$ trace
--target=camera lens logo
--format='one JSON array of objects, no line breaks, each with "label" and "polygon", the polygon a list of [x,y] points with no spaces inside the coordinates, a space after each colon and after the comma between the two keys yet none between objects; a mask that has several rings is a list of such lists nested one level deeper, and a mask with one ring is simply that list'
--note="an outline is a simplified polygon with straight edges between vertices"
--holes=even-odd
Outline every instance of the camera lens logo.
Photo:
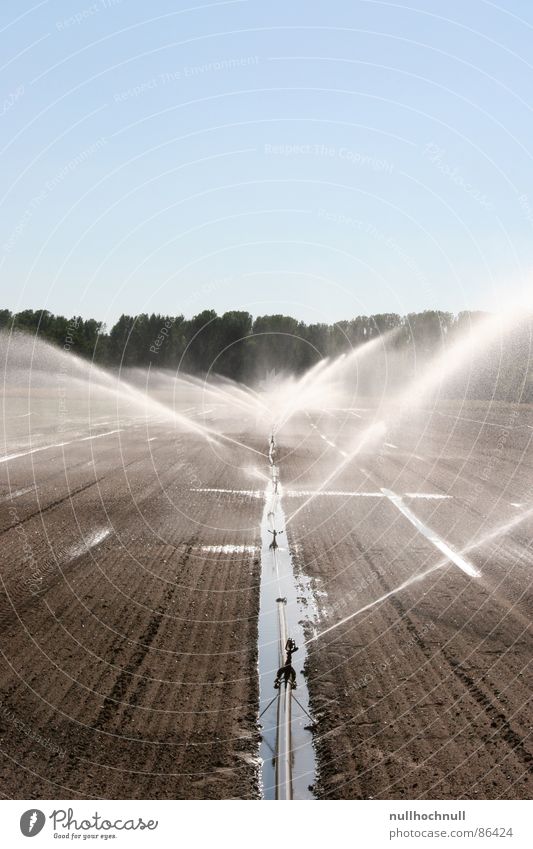
[{"label": "camera lens logo", "polygon": [[23,813],[20,819],[20,828],[23,835],[27,837],[32,837],[37,835],[42,829],[45,823],[46,818],[43,812],[37,809],[30,809]]}]

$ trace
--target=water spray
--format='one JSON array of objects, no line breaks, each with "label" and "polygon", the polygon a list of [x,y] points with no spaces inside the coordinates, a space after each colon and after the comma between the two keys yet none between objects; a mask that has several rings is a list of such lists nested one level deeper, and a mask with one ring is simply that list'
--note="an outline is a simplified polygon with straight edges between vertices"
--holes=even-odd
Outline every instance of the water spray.
[{"label": "water spray", "polygon": [[[309,638],[305,644],[312,643],[379,604],[394,595],[414,584],[423,580],[430,575],[446,566],[449,562],[447,557],[428,569],[408,579],[373,601],[353,612],[337,622]],[[529,518],[533,516],[533,507],[523,514],[490,531],[477,541],[473,542],[461,549],[461,554],[467,554],[485,544],[507,532]]]},{"label": "water spray", "polygon": [[367,428],[359,438],[356,445],[330,474],[320,485],[318,489],[311,494],[286,520],[287,525],[306,507],[319,495],[325,490],[328,486],[361,451],[371,441],[379,438],[384,433],[385,427],[382,422],[378,422]]}]

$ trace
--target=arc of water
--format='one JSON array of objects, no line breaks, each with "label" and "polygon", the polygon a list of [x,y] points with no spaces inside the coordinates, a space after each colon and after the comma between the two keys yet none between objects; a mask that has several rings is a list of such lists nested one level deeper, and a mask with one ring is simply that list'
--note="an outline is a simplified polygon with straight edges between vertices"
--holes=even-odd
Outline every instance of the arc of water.
[{"label": "arc of water", "polygon": [[[392,418],[395,423],[410,411],[416,403],[420,403],[425,396],[443,380],[449,377],[462,366],[467,355],[475,350],[476,356],[480,356],[485,348],[501,334],[510,332],[516,323],[523,315],[519,308],[514,307],[506,312],[491,315],[480,321],[466,336],[432,361],[417,380],[407,389],[397,395],[392,399],[390,412],[383,411],[378,425],[385,433]],[[353,457],[357,455],[372,438],[375,423],[366,428],[358,439],[357,444],[330,474],[311,496],[293,513],[288,521],[292,520],[298,513],[319,495],[324,488],[340,474]]]},{"label": "arc of water", "polygon": [[[423,580],[436,571],[449,564],[449,558],[443,558],[432,567],[408,579],[378,598],[348,615],[337,622],[317,633],[307,640],[306,644],[312,643],[368,610],[379,604],[383,601],[412,585]],[[465,555],[507,532],[533,515],[533,507],[520,516],[495,528],[480,539],[470,543],[460,550],[460,554]]]},{"label": "arc of water", "polygon": [[385,427],[382,422],[378,422],[365,429],[354,449],[352,450],[320,485],[286,520],[286,526],[325,489],[326,489],[333,479],[337,477],[342,471],[365,446],[371,441],[383,434]]}]

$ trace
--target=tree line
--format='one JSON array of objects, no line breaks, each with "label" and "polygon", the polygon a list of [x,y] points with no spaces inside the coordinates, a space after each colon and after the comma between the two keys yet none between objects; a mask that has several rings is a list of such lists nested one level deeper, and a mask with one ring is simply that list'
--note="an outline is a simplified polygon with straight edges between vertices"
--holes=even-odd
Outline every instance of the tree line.
[{"label": "tree line", "polygon": [[[456,315],[449,312],[430,310],[401,316],[395,313],[361,316],[331,324],[323,323],[308,324],[286,315],[267,315],[254,317],[246,311],[229,311],[220,316],[213,310],[205,310],[190,318],[157,314],[122,315],[110,329],[96,319],[55,315],[46,310],[26,310],[16,313],[0,309],[0,330],[30,333],[106,367],[154,367],[204,375],[214,373],[239,381],[253,382],[269,371],[302,373],[323,358],[338,356],[390,331],[395,331],[388,343],[388,350],[397,352],[406,362],[415,358],[419,361],[438,353],[485,314],[480,312],[461,312]],[[522,377],[516,374],[507,380],[517,391]],[[510,368],[515,370],[516,356],[514,351]],[[491,391],[488,386],[481,393],[484,398]]]}]

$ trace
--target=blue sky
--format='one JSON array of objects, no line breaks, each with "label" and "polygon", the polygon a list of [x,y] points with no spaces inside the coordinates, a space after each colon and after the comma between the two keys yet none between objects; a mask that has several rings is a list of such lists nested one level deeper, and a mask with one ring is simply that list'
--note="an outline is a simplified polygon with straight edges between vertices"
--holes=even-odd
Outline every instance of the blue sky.
[{"label": "blue sky", "polygon": [[413,0],[409,5],[361,0],[308,3],[250,0],[223,3],[117,0],[3,1],[0,11],[2,82],[0,114],[0,270],[4,305],[14,310],[43,307],[55,312],[97,317],[111,323],[123,312],[196,313],[205,308],[250,310],[254,315],[281,311],[309,321],[332,321],[363,313],[496,308],[529,286],[533,255],[533,58],[533,8],[529,2]]}]

